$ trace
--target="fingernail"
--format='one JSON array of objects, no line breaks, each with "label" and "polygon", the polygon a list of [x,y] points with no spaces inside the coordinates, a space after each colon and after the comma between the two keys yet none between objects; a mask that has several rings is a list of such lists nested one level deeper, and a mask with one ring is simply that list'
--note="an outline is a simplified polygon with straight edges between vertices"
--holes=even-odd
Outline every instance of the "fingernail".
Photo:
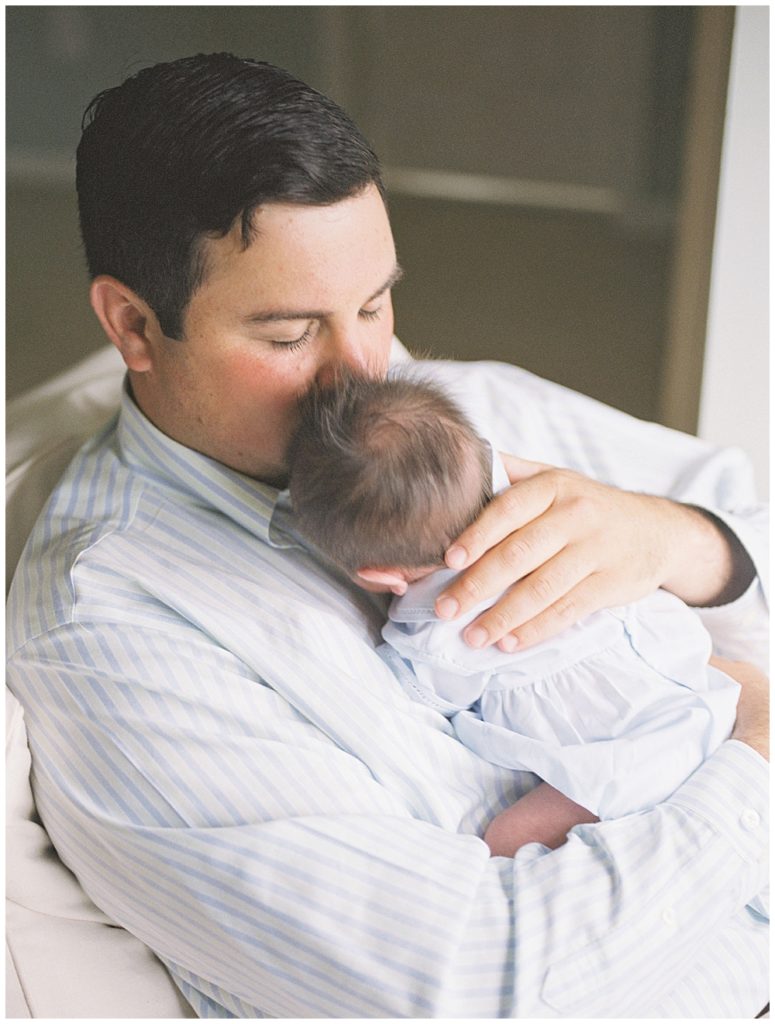
[{"label": "fingernail", "polygon": [[445,560],[448,567],[455,569],[459,569],[463,568],[467,560],[467,554],[466,549],[459,545],[455,545],[447,551]]},{"label": "fingernail", "polygon": [[507,653],[512,653],[519,645],[518,639],[513,634],[507,634],[499,641],[498,646],[501,650]]},{"label": "fingernail", "polygon": [[480,626],[474,626],[464,633],[466,642],[471,646],[475,648],[481,648],[487,643],[488,635],[487,630]]},{"label": "fingernail", "polygon": [[458,611],[459,605],[455,599],[448,597],[444,597],[439,599],[436,605],[436,611],[438,616],[443,619],[449,619],[454,618]]}]

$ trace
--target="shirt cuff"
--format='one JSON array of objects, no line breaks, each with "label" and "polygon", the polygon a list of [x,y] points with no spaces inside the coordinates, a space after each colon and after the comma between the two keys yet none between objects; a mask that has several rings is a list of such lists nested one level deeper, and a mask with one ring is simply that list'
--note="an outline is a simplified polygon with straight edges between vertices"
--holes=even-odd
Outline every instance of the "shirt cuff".
[{"label": "shirt cuff", "polygon": [[765,603],[768,607],[770,590],[769,579],[769,507],[763,503],[748,509],[732,512],[710,506],[705,510],[724,524],[738,539],[753,561]]},{"label": "shirt cuff", "polygon": [[672,795],[668,802],[704,820],[715,831],[726,838],[741,859],[755,869],[754,875],[764,871],[758,882],[752,882],[754,892],[766,877],[769,821],[769,801],[768,797],[769,763],[751,747],[737,740],[728,740]]}]

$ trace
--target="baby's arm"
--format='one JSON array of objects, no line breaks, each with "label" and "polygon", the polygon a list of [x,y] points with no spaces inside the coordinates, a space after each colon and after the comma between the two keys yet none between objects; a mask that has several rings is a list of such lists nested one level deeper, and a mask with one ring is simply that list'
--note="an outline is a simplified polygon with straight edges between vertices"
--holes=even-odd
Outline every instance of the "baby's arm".
[{"label": "baby's arm", "polygon": [[552,849],[563,845],[571,828],[578,824],[598,822],[598,818],[589,811],[574,802],[547,783],[543,782],[525,796],[494,818],[487,828],[484,838],[494,856],[512,857],[520,847],[532,842],[539,842]]}]

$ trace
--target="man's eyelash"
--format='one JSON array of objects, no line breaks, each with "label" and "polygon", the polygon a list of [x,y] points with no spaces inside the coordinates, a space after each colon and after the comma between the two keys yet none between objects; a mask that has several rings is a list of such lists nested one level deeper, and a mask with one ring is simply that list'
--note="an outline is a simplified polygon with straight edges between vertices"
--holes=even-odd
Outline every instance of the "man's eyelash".
[{"label": "man's eyelash", "polygon": [[310,325],[299,338],[288,342],[280,341],[272,341],[271,343],[274,347],[283,349],[287,351],[292,351],[302,347],[304,345],[309,341],[312,335],[312,329]]},{"label": "man's eyelash", "polygon": [[[272,341],[271,343],[274,347],[289,351],[293,351],[299,349],[309,341],[312,335],[312,326],[310,325],[299,338],[291,341]],[[381,307],[373,310],[362,309],[359,315],[366,320],[375,320],[379,318],[381,314]]]}]

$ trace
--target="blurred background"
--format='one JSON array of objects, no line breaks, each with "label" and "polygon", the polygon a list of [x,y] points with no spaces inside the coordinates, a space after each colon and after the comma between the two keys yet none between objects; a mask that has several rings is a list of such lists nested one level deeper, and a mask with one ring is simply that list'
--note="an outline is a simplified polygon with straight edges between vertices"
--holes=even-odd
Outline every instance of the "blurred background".
[{"label": "blurred background", "polygon": [[278,63],[340,102],[357,121],[384,163],[393,228],[406,279],[395,292],[397,334],[410,349],[443,357],[506,360],[634,414],[745,448],[753,458],[762,498],[768,486],[768,7],[627,6],[389,7],[307,6],[7,6],[7,391],[11,398],[106,343],[87,301],[88,282],[78,236],[73,160],[83,110],[93,95],[151,63],[201,51],[225,50]]}]

